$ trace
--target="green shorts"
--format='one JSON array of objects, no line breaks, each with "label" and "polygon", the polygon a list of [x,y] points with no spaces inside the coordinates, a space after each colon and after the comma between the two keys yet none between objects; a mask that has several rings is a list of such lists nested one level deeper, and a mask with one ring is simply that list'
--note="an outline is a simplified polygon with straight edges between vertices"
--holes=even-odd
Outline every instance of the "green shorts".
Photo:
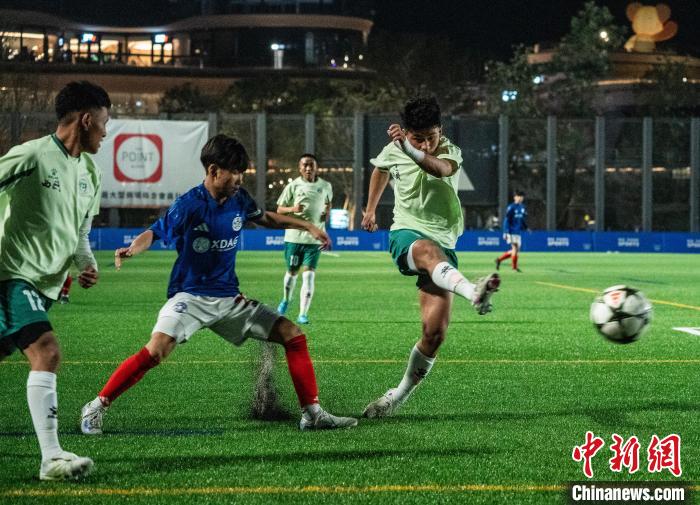
[{"label": "green shorts", "polygon": [[301,244],[289,242],[285,242],[285,246],[284,253],[286,265],[289,271],[297,271],[302,265],[315,270],[317,267],[320,256],[320,246],[317,244]]},{"label": "green shorts", "polygon": [[[390,230],[389,241],[389,247],[392,258],[402,274],[408,276],[418,275],[416,286],[420,288],[432,282],[431,277],[426,274],[414,272],[408,267],[407,256],[410,247],[416,240],[429,240],[434,241],[417,231],[408,229]],[[458,260],[454,249],[448,249],[437,244],[445,254],[449,263],[455,268],[458,268]]]},{"label": "green shorts", "polygon": [[47,313],[53,302],[42,294],[26,281],[17,279],[0,281],[0,357],[11,354],[16,347],[23,351],[44,333],[52,330]]}]

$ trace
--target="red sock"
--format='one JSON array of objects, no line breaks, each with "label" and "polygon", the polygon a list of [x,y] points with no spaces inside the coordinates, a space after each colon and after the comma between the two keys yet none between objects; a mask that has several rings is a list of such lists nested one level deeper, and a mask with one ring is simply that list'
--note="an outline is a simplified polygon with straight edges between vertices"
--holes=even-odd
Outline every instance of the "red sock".
[{"label": "red sock", "polygon": [[498,259],[499,262],[503,261],[511,257],[511,251],[508,251],[501,255]]},{"label": "red sock", "polygon": [[517,266],[518,264],[518,259],[519,255],[518,254],[514,254],[512,258],[512,267],[514,270],[518,268]]},{"label": "red sock", "polygon": [[311,404],[318,403],[318,390],[313,365],[308,350],[305,335],[302,334],[284,343],[289,372],[291,376],[301,407]]},{"label": "red sock", "polygon": [[107,399],[111,403],[118,397],[128,389],[142,379],[146,372],[157,365],[159,361],[153,358],[150,354],[148,350],[144,347],[137,353],[124,360],[114,372],[98,395],[99,397]]},{"label": "red sock", "polygon": [[64,295],[68,295],[69,292],[73,281],[72,276],[69,275],[66,279],[61,290],[61,294]]}]

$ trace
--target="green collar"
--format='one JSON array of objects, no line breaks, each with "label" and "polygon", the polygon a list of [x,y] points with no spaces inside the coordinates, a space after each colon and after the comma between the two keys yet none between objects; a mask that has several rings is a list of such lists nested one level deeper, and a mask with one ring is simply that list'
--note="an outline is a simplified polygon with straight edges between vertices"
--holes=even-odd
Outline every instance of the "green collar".
[{"label": "green collar", "polygon": [[78,157],[74,157],[70,155],[70,154],[67,150],[64,145],[58,138],[55,134],[56,133],[52,133],[51,136],[52,139],[63,153],[66,157],[73,159],[80,159],[80,154]]}]

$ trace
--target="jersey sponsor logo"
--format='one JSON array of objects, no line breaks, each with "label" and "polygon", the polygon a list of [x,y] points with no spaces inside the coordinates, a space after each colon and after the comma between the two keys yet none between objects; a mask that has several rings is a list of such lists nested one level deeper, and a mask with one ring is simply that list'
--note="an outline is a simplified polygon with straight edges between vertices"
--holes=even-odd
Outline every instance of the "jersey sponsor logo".
[{"label": "jersey sponsor logo", "polygon": [[211,243],[211,250],[215,252],[223,252],[235,249],[237,245],[238,241],[238,236],[230,239],[226,239],[214,240]]},{"label": "jersey sponsor logo", "polygon": [[48,189],[56,190],[56,191],[60,192],[61,190],[60,184],[60,180],[56,169],[52,169],[48,175],[41,183],[42,186]]},{"label": "jersey sponsor logo", "polygon": [[117,181],[124,182],[142,182],[151,183],[160,181],[163,173],[163,140],[158,134],[152,134],[127,133],[117,135],[114,140],[114,175]]},{"label": "jersey sponsor logo", "polygon": [[207,237],[199,237],[194,240],[192,245],[195,252],[200,253],[204,253],[210,250],[211,242]]},{"label": "jersey sponsor logo", "polygon": [[238,231],[242,229],[243,223],[241,216],[237,216],[233,219],[232,224],[232,228],[234,231]]},{"label": "jersey sponsor logo", "polygon": [[194,228],[194,231],[209,232],[209,229],[206,223],[202,223]]},{"label": "jersey sponsor logo", "polygon": [[185,302],[178,302],[174,305],[173,310],[178,313],[186,313],[188,308],[187,303]]}]

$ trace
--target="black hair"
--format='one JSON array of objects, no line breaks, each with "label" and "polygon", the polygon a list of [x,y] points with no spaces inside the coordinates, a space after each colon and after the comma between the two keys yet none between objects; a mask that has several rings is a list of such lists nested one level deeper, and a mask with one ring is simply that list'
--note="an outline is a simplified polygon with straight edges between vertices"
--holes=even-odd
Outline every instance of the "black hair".
[{"label": "black hair", "polygon": [[516,189],[514,192],[514,196],[526,197],[524,191],[520,189]]},{"label": "black hair", "polygon": [[416,131],[441,126],[441,110],[436,98],[432,96],[419,95],[411,98],[407,101],[401,114],[403,125],[408,130]]},{"label": "black hair", "polygon": [[311,158],[318,164],[318,160],[314,154],[308,153],[304,153],[299,157],[299,161],[300,160],[306,157]]},{"label": "black hair", "polygon": [[55,112],[59,121],[63,120],[69,113],[84,111],[91,109],[98,109],[104,107],[110,110],[111,106],[111,101],[106,91],[101,87],[86,81],[72,81],[60,90],[55,99]]},{"label": "black hair", "polygon": [[241,173],[245,171],[248,167],[250,160],[245,148],[237,139],[222,134],[218,134],[208,140],[201,151],[200,159],[206,171],[210,164],[215,164],[219,167],[228,171]]}]

